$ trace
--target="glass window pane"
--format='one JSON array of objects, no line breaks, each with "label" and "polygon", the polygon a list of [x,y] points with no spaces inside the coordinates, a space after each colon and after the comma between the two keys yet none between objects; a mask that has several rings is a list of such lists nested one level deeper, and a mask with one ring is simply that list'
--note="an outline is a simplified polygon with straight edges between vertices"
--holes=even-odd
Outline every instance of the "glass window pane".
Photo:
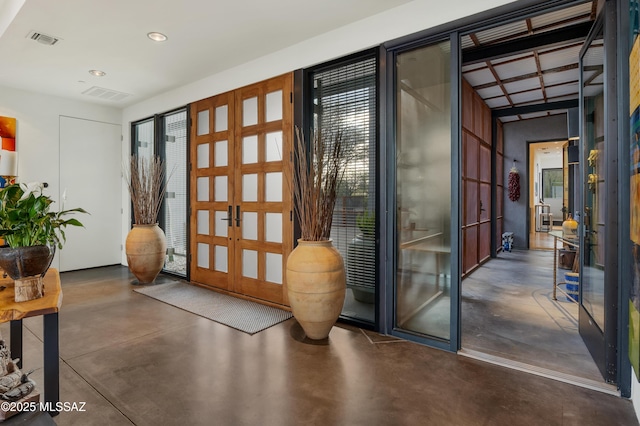
[{"label": "glass window pane", "polygon": [[228,105],[224,105],[216,108],[215,113],[215,132],[219,132],[228,130]]},{"label": "glass window pane", "polygon": [[313,74],[314,129],[329,137],[328,144],[336,133],[345,134],[347,163],[338,191],[330,237],[345,261],[347,288],[342,316],[373,323],[375,319],[376,259],[375,228],[377,163],[376,152],[376,58],[370,57],[352,63],[337,65]]},{"label": "glass window pane", "polygon": [[283,275],[282,270],[282,255],[275,253],[266,253],[266,281],[278,284],[282,284],[282,279]]},{"label": "glass window pane", "polygon": [[228,248],[224,246],[215,246],[215,270],[221,272],[228,273]]},{"label": "glass window pane", "polygon": [[209,267],[209,244],[199,243],[197,245],[197,267],[208,269]]},{"label": "glass window pane", "polygon": [[205,210],[197,210],[197,233],[203,235],[209,235],[209,211]]},{"label": "glass window pane", "polygon": [[276,172],[272,173],[265,173],[265,188],[266,186],[265,200],[268,202],[282,202],[282,172]]},{"label": "glass window pane", "polygon": [[226,140],[215,142],[214,155],[214,163],[215,167],[223,167],[228,165],[228,142]]},{"label": "glass window pane", "polygon": [[266,213],[265,218],[265,240],[268,242],[282,243],[282,213]]},{"label": "glass window pane", "polygon": [[258,174],[246,174],[242,176],[242,200],[246,202],[257,202],[258,198]]},{"label": "glass window pane", "polygon": [[258,135],[251,135],[243,138],[242,149],[242,164],[252,164],[258,162]]},{"label": "glass window pane", "polygon": [[250,240],[258,240],[258,214],[255,212],[242,212],[242,238]]},{"label": "glass window pane", "polygon": [[197,201],[209,201],[209,177],[198,177],[197,180]]},{"label": "glass window pane", "polygon": [[445,339],[450,339],[450,311],[451,185],[451,126],[449,41],[399,54],[397,64],[397,161],[397,233],[396,324],[400,329]]},{"label": "glass window pane", "polygon": [[258,269],[258,251],[250,250],[242,249],[242,275],[245,277],[257,279],[258,277],[257,271]]},{"label": "glass window pane", "polygon": [[209,166],[209,155],[210,151],[208,142],[204,144],[199,144],[197,148],[197,168],[208,168]]},{"label": "glass window pane", "polygon": [[155,127],[155,123],[153,119],[137,124],[135,124],[135,139],[136,143],[135,150],[139,158],[148,158],[154,153]]},{"label": "glass window pane", "polygon": [[215,211],[215,221],[214,225],[215,231],[215,236],[222,237],[227,237],[229,224],[228,217],[228,212],[224,211]]},{"label": "glass window pane", "polygon": [[258,123],[258,100],[256,96],[252,98],[246,99],[243,102],[243,126],[247,126],[254,125]]},{"label": "glass window pane", "polygon": [[199,111],[197,117],[197,136],[209,134],[209,110]]},{"label": "glass window pane", "polygon": [[282,90],[266,94],[266,121],[269,122],[283,119],[282,118],[282,98],[283,94]]},{"label": "glass window pane", "polygon": [[[162,120],[164,128],[164,148],[166,169],[173,172],[167,183],[163,216],[161,220],[166,237],[167,245],[167,253],[166,260],[163,270],[186,277],[188,247],[187,242],[187,215],[188,195],[187,184],[189,177],[188,169],[187,122],[187,108],[162,115]],[[208,144],[198,145],[198,162],[206,159],[208,168]],[[201,230],[209,232],[208,224],[206,224],[207,228]]]},{"label": "glass window pane", "polygon": [[227,176],[217,176],[213,178],[215,183],[214,194],[214,201],[223,202],[227,201],[228,193],[228,180]]},{"label": "glass window pane", "polygon": [[283,144],[282,131],[267,133],[266,136],[266,156],[265,160],[268,162],[278,161],[282,161]]}]

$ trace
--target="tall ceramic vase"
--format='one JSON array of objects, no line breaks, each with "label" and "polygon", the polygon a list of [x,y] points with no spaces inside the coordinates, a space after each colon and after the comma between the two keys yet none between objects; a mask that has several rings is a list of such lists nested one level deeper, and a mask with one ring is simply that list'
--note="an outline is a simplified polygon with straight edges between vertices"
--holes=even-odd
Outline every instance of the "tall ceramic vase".
[{"label": "tall ceramic vase", "polygon": [[287,258],[286,273],[289,301],[292,309],[293,315],[300,324],[308,338],[316,340],[327,338],[331,329],[337,320],[342,310],[345,297],[346,288],[344,262],[340,253],[333,246],[331,241],[308,241],[298,240],[298,245]]},{"label": "tall ceramic vase", "polygon": [[131,271],[141,284],[152,283],[163,268],[166,254],[166,241],[165,234],[157,223],[150,225],[142,225],[134,224],[126,239],[126,251],[128,266]]}]

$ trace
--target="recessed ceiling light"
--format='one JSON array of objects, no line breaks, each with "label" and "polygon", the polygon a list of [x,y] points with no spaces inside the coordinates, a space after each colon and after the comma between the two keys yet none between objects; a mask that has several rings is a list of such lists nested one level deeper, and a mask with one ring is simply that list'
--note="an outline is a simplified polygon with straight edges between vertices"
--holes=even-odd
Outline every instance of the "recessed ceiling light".
[{"label": "recessed ceiling light", "polygon": [[89,73],[93,75],[94,76],[101,77],[106,75],[107,74],[103,71],[99,70],[89,70]]},{"label": "recessed ceiling light", "polygon": [[157,42],[161,42],[166,41],[168,37],[165,35],[159,32],[149,32],[147,35],[150,39]]}]

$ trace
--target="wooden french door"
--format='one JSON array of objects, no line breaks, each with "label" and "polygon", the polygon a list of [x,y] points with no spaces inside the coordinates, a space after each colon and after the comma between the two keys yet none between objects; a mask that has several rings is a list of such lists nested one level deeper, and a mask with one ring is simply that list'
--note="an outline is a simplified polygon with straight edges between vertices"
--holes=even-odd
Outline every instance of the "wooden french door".
[{"label": "wooden french door", "polygon": [[491,242],[491,111],[481,98],[466,81],[462,79],[462,119],[463,157],[462,184],[463,192],[463,221],[462,225],[463,241],[463,275],[470,273],[482,263],[489,259]]},{"label": "wooden french door", "polygon": [[292,135],[292,74],[288,74],[191,104],[191,147],[191,277],[193,281],[246,296],[288,306],[284,269],[287,256],[292,249],[293,234],[291,185],[288,181]]}]

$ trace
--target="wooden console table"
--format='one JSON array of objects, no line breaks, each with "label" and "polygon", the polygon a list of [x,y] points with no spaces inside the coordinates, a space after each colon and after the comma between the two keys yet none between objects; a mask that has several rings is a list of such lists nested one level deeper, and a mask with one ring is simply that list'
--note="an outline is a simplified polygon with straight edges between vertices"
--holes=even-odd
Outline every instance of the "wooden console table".
[{"label": "wooden console table", "polygon": [[[0,291],[0,323],[10,321],[10,346],[12,358],[20,358],[18,365],[22,370],[22,319],[37,316],[43,316],[44,352],[44,401],[49,402],[51,407],[55,407],[59,399],[59,329],[58,314],[62,301],[62,294],[59,274],[56,269],[50,268],[44,278],[44,297],[24,302],[14,302],[14,282],[9,278],[0,278],[0,286],[6,287]],[[58,415],[57,411],[48,412],[53,416]]]},{"label": "wooden console table", "polygon": [[[551,231],[548,233],[554,237],[554,245],[553,276],[553,300],[557,300],[557,295],[558,285],[566,283],[564,282],[557,282],[558,256],[558,240],[562,241],[562,243],[572,247],[576,247],[576,254],[575,258],[574,263],[579,261],[579,243],[578,239],[565,238],[562,231]],[[578,303],[564,291],[560,289],[569,299],[575,303]]]},{"label": "wooden console table", "polygon": [[440,292],[440,281],[441,265],[447,264],[441,260],[442,255],[450,256],[451,250],[450,246],[447,246],[434,242],[443,236],[442,232],[437,232],[424,236],[420,236],[409,241],[404,242],[399,245],[400,250],[404,250],[408,252],[410,258],[409,263],[412,264],[412,254],[420,252],[434,254],[436,263],[435,267],[436,287],[436,291]]}]

